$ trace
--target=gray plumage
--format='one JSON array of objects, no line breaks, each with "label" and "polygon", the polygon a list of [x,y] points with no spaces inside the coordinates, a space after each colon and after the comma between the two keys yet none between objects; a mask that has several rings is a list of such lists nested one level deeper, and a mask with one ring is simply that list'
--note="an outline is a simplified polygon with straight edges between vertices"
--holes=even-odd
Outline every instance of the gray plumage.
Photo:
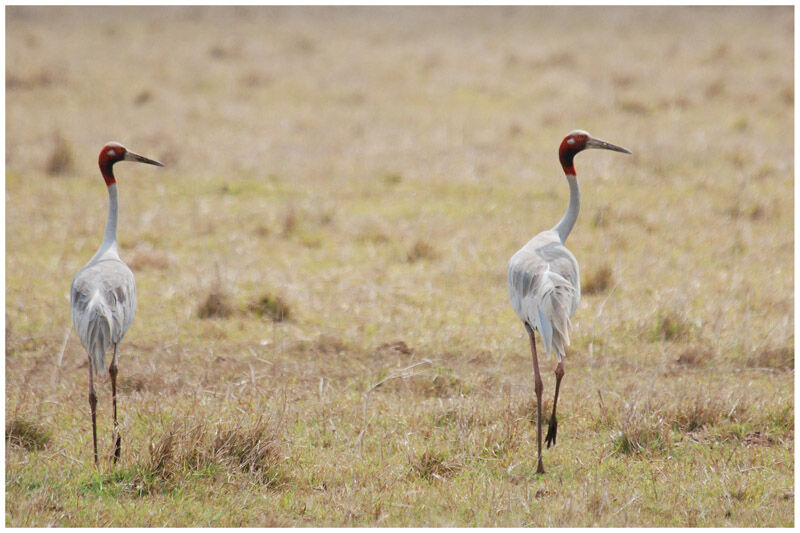
[{"label": "gray plumage", "polygon": [[72,281],[70,294],[73,324],[84,347],[92,360],[95,372],[105,373],[105,353],[114,345],[118,345],[133,322],[137,304],[135,280],[132,271],[117,255],[115,250],[108,250],[103,256],[92,260],[77,273]]},{"label": "gray plumage", "polygon": [[508,266],[508,288],[512,306],[518,317],[528,326],[540,334],[548,354],[553,353],[559,362],[565,357],[565,347],[569,345],[570,319],[577,309],[580,297],[579,267],[574,255],[564,246],[555,230],[548,230],[537,235],[511,257]]}]

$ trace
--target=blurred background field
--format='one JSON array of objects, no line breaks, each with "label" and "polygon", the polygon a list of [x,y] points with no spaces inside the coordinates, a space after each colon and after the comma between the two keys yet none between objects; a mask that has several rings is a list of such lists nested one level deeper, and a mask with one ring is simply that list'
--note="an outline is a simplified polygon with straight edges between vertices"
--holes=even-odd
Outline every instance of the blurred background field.
[{"label": "blurred background field", "polygon": [[[792,526],[794,522],[793,116],[794,112],[794,8],[194,8],[6,7],[6,526],[262,525],[502,526]],[[545,451],[546,476],[535,476],[535,406],[527,335],[507,302],[506,262],[532,235],[555,224],[566,207],[568,191],[557,160],[558,142],[575,127],[632,150],[634,157],[591,151],[575,159],[583,196],[582,212],[568,243],[581,265],[583,288],[562,385],[558,446]],[[109,139],[168,165],[163,170],[120,164],[120,254],[137,275],[138,314],[120,349],[122,462],[111,467],[111,388],[104,377],[98,389],[99,470],[92,466],[86,355],[70,325],[69,280],[100,246],[108,201],[95,161]],[[546,405],[552,397],[554,361],[543,360]]]}]

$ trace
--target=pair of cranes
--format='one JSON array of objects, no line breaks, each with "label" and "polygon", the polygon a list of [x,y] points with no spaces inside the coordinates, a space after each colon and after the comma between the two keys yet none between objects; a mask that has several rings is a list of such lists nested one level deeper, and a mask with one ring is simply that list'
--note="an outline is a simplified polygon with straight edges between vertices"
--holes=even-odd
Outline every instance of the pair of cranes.
[{"label": "pair of cranes", "polygon": [[[577,219],[580,206],[580,193],[573,161],[577,154],[586,149],[603,149],[631,154],[629,150],[595,138],[583,130],[574,130],[564,138],[559,148],[559,158],[569,186],[570,198],[566,212],[556,226],[537,235],[513,255],[508,265],[508,288],[512,307],[522,322],[529,336],[533,363],[535,392],[537,399],[537,436],[538,456],[537,473],[544,473],[542,458],[542,385],[534,333],[539,332],[548,355],[553,352],[557,360],[555,396],[546,439],[547,447],[556,444],[557,428],[556,410],[561,380],[564,375],[565,346],[569,344],[570,319],[577,309],[580,297],[579,267],[576,258],[564,245]],[[112,142],[105,145],[99,154],[99,165],[109,193],[108,217],[101,246],[88,263],[73,278],[70,294],[73,324],[88,355],[89,363],[89,401],[91,413],[94,459],[97,465],[96,407],[97,399],[94,388],[94,376],[105,371],[105,354],[113,348],[113,355],[109,370],[112,388],[113,420],[113,461],[117,463],[121,454],[121,440],[117,418],[116,386],[118,346],[132,323],[136,309],[136,288],[132,270],[119,258],[117,242],[118,197],[113,165],[121,161],[130,161],[162,166],[160,162],[133,153],[118,143]]]}]

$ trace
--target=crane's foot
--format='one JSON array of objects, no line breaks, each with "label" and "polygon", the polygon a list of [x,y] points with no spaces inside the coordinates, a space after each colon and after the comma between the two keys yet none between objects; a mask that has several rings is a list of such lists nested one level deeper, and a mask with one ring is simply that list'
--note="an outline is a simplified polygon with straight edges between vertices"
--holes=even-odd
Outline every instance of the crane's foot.
[{"label": "crane's foot", "polygon": [[115,465],[116,464],[120,458],[121,454],[121,436],[119,435],[118,434],[115,441],[113,461]]},{"label": "crane's foot", "polygon": [[544,474],[545,472],[541,458],[539,458],[538,463],[536,474]]},{"label": "crane's foot", "polygon": [[555,415],[550,418],[550,420],[545,440],[548,449],[552,443],[553,447],[556,443],[557,429],[557,419]]}]

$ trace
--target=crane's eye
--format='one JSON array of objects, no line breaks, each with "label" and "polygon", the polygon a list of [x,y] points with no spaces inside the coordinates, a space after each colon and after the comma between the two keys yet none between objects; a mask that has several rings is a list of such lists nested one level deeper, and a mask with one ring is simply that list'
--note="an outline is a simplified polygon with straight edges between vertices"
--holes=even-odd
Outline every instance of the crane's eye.
[{"label": "crane's eye", "polygon": [[575,140],[574,137],[569,137],[566,142],[567,142],[567,144],[573,145],[575,144]]},{"label": "crane's eye", "polygon": [[108,157],[113,157],[117,154],[116,153],[114,149],[110,149],[106,152]]}]

